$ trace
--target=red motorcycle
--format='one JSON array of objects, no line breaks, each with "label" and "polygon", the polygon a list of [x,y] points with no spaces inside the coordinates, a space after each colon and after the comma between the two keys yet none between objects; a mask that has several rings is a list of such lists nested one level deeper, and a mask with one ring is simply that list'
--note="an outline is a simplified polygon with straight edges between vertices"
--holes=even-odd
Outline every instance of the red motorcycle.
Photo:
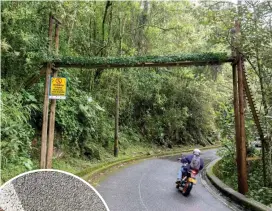
[{"label": "red motorcycle", "polygon": [[[177,184],[176,187],[177,188],[181,191],[184,196],[188,196],[190,193],[193,187],[193,185],[195,185],[197,181],[196,178],[197,173],[198,175],[198,171],[191,169],[190,168],[187,172],[183,172],[183,176],[180,183]],[[185,166],[188,164],[183,164],[183,166]]]}]

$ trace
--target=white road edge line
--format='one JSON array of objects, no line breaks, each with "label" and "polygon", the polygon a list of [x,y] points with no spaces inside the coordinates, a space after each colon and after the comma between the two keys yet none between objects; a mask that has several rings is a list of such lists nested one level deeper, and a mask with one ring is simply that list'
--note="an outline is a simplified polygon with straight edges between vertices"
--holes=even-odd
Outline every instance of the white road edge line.
[{"label": "white road edge line", "polygon": [[147,211],[148,211],[148,209],[143,201],[141,193],[141,184],[143,179],[145,175],[145,174],[144,172],[139,182],[138,189],[138,191],[141,203],[144,207],[146,210]]}]

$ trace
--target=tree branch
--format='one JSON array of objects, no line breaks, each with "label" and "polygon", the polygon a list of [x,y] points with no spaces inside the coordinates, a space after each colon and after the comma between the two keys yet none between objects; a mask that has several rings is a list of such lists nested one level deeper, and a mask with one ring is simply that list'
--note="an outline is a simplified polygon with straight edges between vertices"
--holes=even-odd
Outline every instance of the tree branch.
[{"label": "tree branch", "polygon": [[164,28],[159,26],[146,24],[142,24],[144,25],[141,25],[133,30],[137,31],[136,30],[141,28],[148,27],[156,28],[160,29],[164,31],[168,31],[173,30],[182,29],[182,27],[178,27]]}]

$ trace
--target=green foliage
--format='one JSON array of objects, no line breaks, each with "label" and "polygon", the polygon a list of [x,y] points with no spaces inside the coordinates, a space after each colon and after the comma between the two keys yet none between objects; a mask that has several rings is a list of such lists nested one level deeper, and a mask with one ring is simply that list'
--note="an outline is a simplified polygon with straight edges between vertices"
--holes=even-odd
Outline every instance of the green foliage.
[{"label": "green foliage", "polygon": [[228,59],[227,53],[203,53],[199,54],[195,53],[196,54],[182,54],[163,56],[149,56],[127,57],[104,57],[106,58],[98,57],[84,58],[79,57],[61,56],[56,56],[50,59],[50,57],[45,59],[44,62],[48,62],[59,63],[65,65],[74,64],[89,67],[97,65],[109,65],[113,64],[124,65],[134,65],[148,63],[160,63],[188,61],[192,61],[197,62],[197,61],[208,62],[219,62],[224,61]]},{"label": "green foliage", "polygon": [[222,134],[221,134],[223,138],[233,139],[234,119],[234,109],[230,102],[222,102],[218,105],[217,114],[217,123],[220,129]]},{"label": "green foliage", "polygon": [[[104,109],[94,100],[90,93],[85,92],[84,90],[80,90],[79,86],[80,84],[77,78],[73,77],[66,73],[68,77],[69,91],[67,100],[58,101],[57,105],[56,114],[56,125],[57,131],[62,134],[62,138],[59,143],[66,151],[70,151],[71,146],[74,150],[73,151],[74,156],[86,155],[92,157],[98,158],[100,153],[93,153],[91,147],[95,148],[92,143],[96,143],[100,142],[103,146],[111,137],[104,131],[109,130],[113,131],[112,127],[109,128]],[[91,153],[90,155],[87,153]]]},{"label": "green foliage", "polygon": [[[238,191],[237,170],[235,150],[235,146],[233,142],[226,139],[222,141],[222,146],[223,146],[220,150],[218,154],[223,158],[219,161],[214,168],[214,172],[218,178],[224,181],[227,185]],[[249,162],[248,175],[248,180],[249,192],[246,194],[250,197],[264,204],[271,206],[272,202],[272,196],[271,198],[272,189],[263,186],[262,162],[261,160],[257,160]],[[254,153],[250,156],[260,156],[260,152],[255,150],[255,155]]]},{"label": "green foliage", "polygon": [[38,167],[38,163],[33,163],[33,164],[31,169],[27,169],[24,165],[16,163],[12,162],[14,163],[10,163],[6,165],[4,166],[6,167],[2,167],[1,176],[1,180],[2,182],[6,182],[11,179],[20,174],[32,169],[37,169]]},{"label": "green foliage", "polygon": [[222,141],[222,145],[223,147],[219,150],[218,155],[222,157],[222,159],[217,165],[214,172],[215,172],[216,176],[217,176],[227,184],[236,190],[238,190],[237,179],[237,167],[236,162],[235,147],[234,142],[227,139],[223,139]]},{"label": "green foliage", "polygon": [[[262,203],[271,207],[272,207],[272,189],[267,187],[256,188],[256,187],[260,187],[258,183],[258,186],[256,186],[248,193],[248,197],[249,196],[254,199]],[[257,173],[255,176],[255,179],[259,179]]]},{"label": "green foliage", "polygon": [[1,155],[2,167],[5,168],[8,163],[23,165],[28,169],[31,169],[33,164],[32,163],[30,155],[31,149],[31,141],[34,136],[34,131],[29,122],[31,115],[31,113],[36,111],[37,107],[35,104],[36,100],[34,96],[24,91],[20,93],[10,93],[3,91],[1,95],[1,105],[2,109],[1,114]]},{"label": "green foliage", "polygon": [[249,192],[246,194],[250,197],[260,202],[269,206],[272,206],[272,188],[264,187],[263,184],[263,178],[262,169],[263,167],[261,159],[256,161],[254,161],[250,162],[249,170],[248,174],[248,178]]},{"label": "green foliage", "polygon": [[[147,139],[160,145],[170,146],[177,144],[196,143],[207,144],[206,139],[211,136],[216,129],[214,123],[214,119],[210,118],[214,111],[214,106],[211,99],[215,99],[214,92],[215,87],[211,88],[215,83],[198,82],[194,82],[189,73],[184,72],[182,78],[175,76],[180,69],[177,69],[172,75],[165,72],[163,74],[151,69],[147,72],[132,69],[121,72],[120,79],[121,86],[120,119],[120,127],[128,126],[136,129]],[[106,71],[100,80],[99,87],[95,90],[100,90],[100,93],[96,95],[98,101],[105,99],[104,104],[105,108],[109,108],[110,115],[114,117],[115,111],[115,82],[118,75],[111,71]],[[208,92],[201,92],[205,89]]]},{"label": "green foliage", "polygon": [[[269,113],[271,113],[271,100],[272,68],[271,57],[267,56],[270,55],[272,50],[271,39],[271,33],[270,20],[272,16],[271,6],[271,2],[267,1],[244,1],[239,8],[239,14],[237,14],[236,5],[232,3],[222,2],[203,2],[203,6],[202,10],[196,10],[200,17],[204,17],[200,22],[206,27],[211,26],[212,32],[209,37],[209,43],[215,45],[223,45],[228,46],[230,45],[231,35],[230,29],[234,28],[233,20],[238,16],[239,20],[241,23],[241,33],[235,36],[239,42],[235,42],[234,45],[245,57],[249,63],[246,67],[247,73],[251,88],[253,89],[253,94],[263,122],[269,123],[270,121],[264,117]],[[271,129],[268,129],[267,134],[271,133]]]}]

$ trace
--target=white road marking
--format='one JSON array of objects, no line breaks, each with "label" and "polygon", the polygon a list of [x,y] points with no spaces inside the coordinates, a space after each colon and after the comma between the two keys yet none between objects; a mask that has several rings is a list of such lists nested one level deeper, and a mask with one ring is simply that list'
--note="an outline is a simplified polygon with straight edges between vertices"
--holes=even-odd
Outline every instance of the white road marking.
[{"label": "white road marking", "polygon": [[141,184],[143,179],[145,175],[145,173],[143,173],[138,185],[138,191],[141,203],[144,207],[146,211],[148,211],[148,209],[145,204],[142,198],[141,191]]}]

